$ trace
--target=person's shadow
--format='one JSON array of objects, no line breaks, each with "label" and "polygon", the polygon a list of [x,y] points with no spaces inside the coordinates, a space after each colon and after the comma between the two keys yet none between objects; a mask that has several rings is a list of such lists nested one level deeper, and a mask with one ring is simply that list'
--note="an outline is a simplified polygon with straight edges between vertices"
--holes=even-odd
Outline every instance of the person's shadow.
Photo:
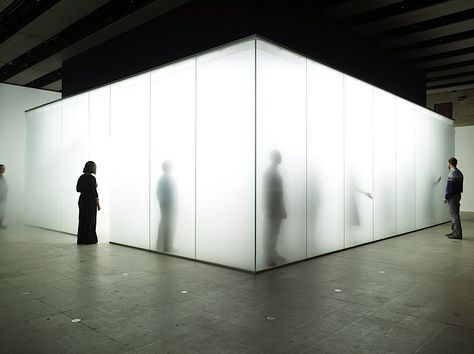
[{"label": "person's shadow", "polygon": [[162,164],[163,175],[159,178],[157,191],[160,208],[160,219],[158,233],[158,241],[157,250],[163,252],[173,252],[177,251],[173,248],[175,230],[176,204],[176,191],[174,178],[171,175],[172,166],[170,161],[164,161]]},{"label": "person's shadow", "polygon": [[287,218],[287,214],[284,202],[283,187],[283,180],[278,170],[278,166],[282,160],[281,154],[277,149],[270,152],[270,165],[264,173],[263,182],[264,222],[264,240],[263,244],[264,258],[264,263],[269,266],[275,266],[286,261],[284,257],[278,254],[277,250],[278,240],[280,232],[282,220]]}]

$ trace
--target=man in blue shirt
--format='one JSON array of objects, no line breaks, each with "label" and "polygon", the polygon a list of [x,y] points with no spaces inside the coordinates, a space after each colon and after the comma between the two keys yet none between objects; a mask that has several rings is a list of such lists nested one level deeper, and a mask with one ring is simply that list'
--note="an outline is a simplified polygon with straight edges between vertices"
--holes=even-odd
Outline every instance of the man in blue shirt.
[{"label": "man in blue shirt", "polygon": [[460,170],[457,169],[457,159],[453,157],[448,160],[448,166],[449,172],[446,185],[444,203],[448,204],[450,215],[451,213],[451,233],[445,235],[452,239],[462,239],[462,230],[459,212],[460,212],[460,206],[461,194],[463,191],[463,175]]}]

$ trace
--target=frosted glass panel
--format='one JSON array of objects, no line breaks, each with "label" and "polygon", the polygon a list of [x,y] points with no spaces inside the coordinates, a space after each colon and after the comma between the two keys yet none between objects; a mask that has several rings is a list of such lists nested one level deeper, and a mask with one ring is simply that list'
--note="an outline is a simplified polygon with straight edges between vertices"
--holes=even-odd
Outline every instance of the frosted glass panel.
[{"label": "frosted glass panel", "polygon": [[41,176],[43,185],[41,189],[41,198],[40,205],[42,205],[40,214],[43,227],[56,230],[60,230],[61,226],[61,183],[63,171],[61,164],[62,160],[61,147],[61,131],[62,103],[58,102],[44,107],[42,117],[42,163]]},{"label": "frosted glass panel", "polygon": [[254,41],[250,41],[197,58],[197,103],[196,209],[196,258],[254,271],[254,230],[255,224],[254,177],[255,135],[254,102],[255,96]]},{"label": "frosted glass panel", "polygon": [[110,191],[111,195],[110,226],[110,237],[111,241],[142,248],[149,248],[149,133],[150,111],[150,74],[148,73],[122,81],[111,86],[111,143],[113,153],[111,157],[111,180]]},{"label": "frosted glass panel", "polygon": [[102,88],[90,91],[89,98],[89,113],[90,117],[89,124],[89,135],[88,160],[96,161],[97,169],[96,179],[98,186],[97,190],[100,198],[101,209],[98,213],[97,222],[97,231],[99,242],[108,242],[109,240],[110,195],[110,122],[110,85]]},{"label": "frosted glass panel", "polygon": [[79,194],[76,191],[76,186],[77,180],[82,173],[83,166],[88,159],[88,132],[89,110],[89,94],[85,93],[68,99],[63,100],[62,139],[61,187],[62,207],[62,221],[61,230],[67,232],[76,234],[78,225],[78,198]]},{"label": "frosted glass panel", "polygon": [[345,248],[359,244],[372,241],[373,237],[373,177],[372,126],[372,87],[366,83],[345,75],[344,80],[345,139],[345,244]]},{"label": "frosted glass panel", "polygon": [[307,77],[307,213],[307,253],[308,257],[314,256],[344,248],[344,167],[343,134],[343,74],[315,62],[308,60]]},{"label": "frosted glass panel", "polygon": [[257,41],[257,191],[257,270],[306,258],[306,60],[300,56],[262,41]]},{"label": "frosted glass panel", "polygon": [[435,113],[285,49],[260,39],[251,39],[229,45],[110,85],[29,111],[26,115],[26,210],[28,224],[76,234],[78,212],[75,185],[85,162],[90,159],[97,163],[97,180],[102,209],[98,214],[97,230],[100,242],[114,242],[253,271],[261,270],[426,227],[449,220],[448,208],[442,202],[447,173],[446,160],[454,154],[454,123]]},{"label": "frosted glass panel", "polygon": [[373,87],[373,108],[374,120],[373,124],[374,130],[373,134],[374,138],[373,156],[374,176],[374,239],[380,239],[396,235],[397,211],[396,200],[396,115],[395,96],[385,91]]},{"label": "frosted glass panel", "polygon": [[439,223],[443,222],[444,216],[444,210],[446,207],[443,202],[444,196],[444,188],[446,180],[446,176],[448,171],[447,166],[447,161],[445,151],[445,146],[446,144],[444,140],[445,136],[443,131],[444,125],[442,118],[438,115],[434,113],[431,113],[431,171],[432,201],[434,213],[434,222]]},{"label": "frosted glass panel", "polygon": [[[453,122],[445,118],[444,125],[445,143],[446,143],[444,152],[445,156],[445,163],[446,169],[443,176],[443,185],[447,184],[446,183],[446,179],[448,174],[447,164],[447,160],[452,157],[456,157],[455,151],[454,146],[455,148],[455,143],[454,126]],[[448,221],[452,219],[449,212],[449,208],[445,205],[443,216],[443,221]],[[462,172],[463,162],[459,160],[459,165]]]},{"label": "frosted glass panel", "polygon": [[25,174],[26,221],[27,224],[41,226],[41,209],[39,206],[43,204],[42,194],[42,190],[44,183],[42,179],[42,109],[38,109],[26,113],[26,153],[25,160],[26,164],[25,169]]},{"label": "frosted glass panel", "polygon": [[415,165],[416,169],[415,180],[415,225],[417,229],[429,226],[434,221],[434,214],[432,200],[432,194],[435,181],[432,180],[430,170],[430,114],[428,110],[417,106],[415,109]]},{"label": "frosted glass panel", "polygon": [[151,249],[194,258],[195,254],[195,58],[152,72],[151,81],[151,116],[150,215],[150,231]]},{"label": "frosted glass panel", "polygon": [[397,167],[397,233],[399,234],[411,231],[415,228],[415,165],[414,161],[415,157],[414,152],[414,104],[403,99],[397,98],[396,103],[396,114],[397,126],[396,130],[397,142],[397,157],[396,161]]}]

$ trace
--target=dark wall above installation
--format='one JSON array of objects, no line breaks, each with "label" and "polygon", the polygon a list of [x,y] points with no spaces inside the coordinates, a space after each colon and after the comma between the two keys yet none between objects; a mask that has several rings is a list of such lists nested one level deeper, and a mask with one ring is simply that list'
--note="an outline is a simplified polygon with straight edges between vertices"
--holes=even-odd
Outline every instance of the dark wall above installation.
[{"label": "dark wall above installation", "polygon": [[131,31],[118,36],[101,45],[68,60],[63,63],[63,96],[65,97],[183,58],[241,38],[248,35],[257,34],[299,51],[303,54],[418,104],[425,105],[425,83],[423,75],[395,59],[389,57],[375,47],[360,40],[353,34],[323,15],[319,9],[319,2],[307,0],[294,1],[286,0],[275,1],[263,0],[257,1],[245,0],[232,2],[215,0],[194,0]]}]

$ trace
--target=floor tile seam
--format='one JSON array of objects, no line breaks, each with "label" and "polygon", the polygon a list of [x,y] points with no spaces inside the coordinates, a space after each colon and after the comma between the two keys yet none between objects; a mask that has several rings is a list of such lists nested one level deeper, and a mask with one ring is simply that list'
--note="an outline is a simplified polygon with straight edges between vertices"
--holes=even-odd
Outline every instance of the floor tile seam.
[{"label": "floor tile seam", "polygon": [[[121,343],[117,341],[113,338],[107,335],[88,325],[85,322],[81,321],[80,324],[81,325],[97,333],[98,335],[106,337],[108,339],[89,347],[91,348],[96,345],[103,344],[101,343],[107,342],[107,340],[113,341],[114,342],[121,346],[122,348],[126,349]],[[60,313],[67,317],[72,319],[71,317],[64,312],[62,312]]]},{"label": "floor tile seam", "polygon": [[[474,331],[474,327],[470,327],[457,324],[450,322],[437,320],[432,318],[417,315],[414,313],[412,314],[406,316],[408,316],[433,322],[440,324],[447,325],[459,328],[470,330]],[[399,314],[405,314],[400,312],[392,311]]]},{"label": "floor tile seam", "polygon": [[[367,261],[369,260],[363,260],[356,257],[353,257],[350,256],[346,257],[341,257],[347,259],[351,259],[359,261],[362,261],[369,264],[383,264],[387,265],[394,266],[397,268],[401,268],[404,269],[404,267],[402,267],[403,263],[402,264],[398,263],[386,262],[388,261],[373,260]],[[423,273],[417,272],[415,271],[411,271],[414,272],[416,274],[425,274]],[[407,268],[408,270],[408,265]]]},{"label": "floor tile seam", "polygon": [[[356,322],[360,320],[361,319],[357,319],[357,320],[351,322],[346,325],[338,330],[337,330],[329,335],[329,336],[321,340],[317,343],[311,346],[309,349],[312,349],[319,345],[325,341],[332,337],[339,337],[339,333],[343,331],[345,329],[352,325]],[[370,332],[372,332],[371,330]],[[376,333],[375,331],[374,333]]]},{"label": "floor tile seam", "polygon": [[[321,341],[317,344],[311,347],[312,348],[316,347],[318,345],[322,342],[327,340],[331,337],[338,335],[339,333],[340,332],[353,325],[358,327],[363,330],[367,331],[369,333],[375,334],[383,337],[384,338],[388,338],[393,339],[394,337],[385,333],[381,331],[377,331],[360,326],[359,327],[356,323],[362,319],[359,319],[351,323],[330,335],[330,336]],[[432,337],[431,335],[427,341],[431,339]]]},{"label": "floor tile seam", "polygon": [[432,339],[436,337],[443,329],[443,327],[441,327],[432,335],[421,345],[420,346],[415,353],[417,353],[424,349]]},{"label": "floor tile seam", "polygon": [[[365,329],[371,332],[377,333],[387,337],[393,337],[387,334],[387,332],[396,327],[399,327],[400,323],[399,323],[382,318],[370,316],[369,313],[356,321],[352,324],[363,329]],[[358,322],[361,322],[364,318],[368,318],[371,319],[385,322],[391,324],[391,326],[389,330],[385,331],[369,329],[362,326],[358,325]]]}]

